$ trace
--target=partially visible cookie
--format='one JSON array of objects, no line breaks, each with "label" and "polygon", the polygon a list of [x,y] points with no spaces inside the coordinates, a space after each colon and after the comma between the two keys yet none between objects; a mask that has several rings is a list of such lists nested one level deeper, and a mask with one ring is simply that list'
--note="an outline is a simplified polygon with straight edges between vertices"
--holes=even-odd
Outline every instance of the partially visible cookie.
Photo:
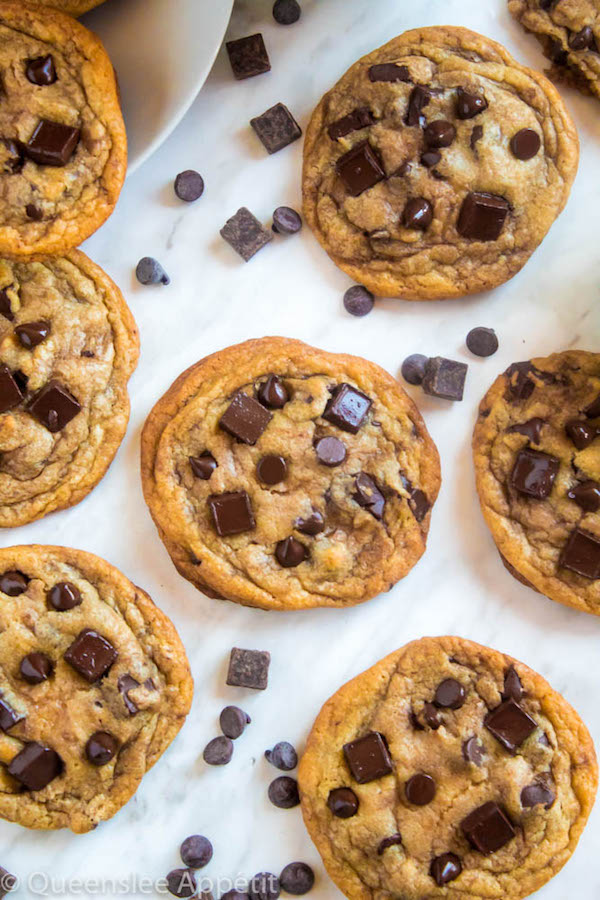
[{"label": "partially visible cookie", "polygon": [[585,93],[591,93],[600,99],[600,0],[509,0],[508,5],[510,12],[525,28],[536,36],[552,65],[549,75],[556,80],[568,82]]},{"label": "partially visible cookie", "polygon": [[99,39],[70,16],[53,9],[16,0],[0,0],[0,71],[2,78],[2,102],[0,106],[0,191],[0,257],[22,257],[65,253],[91,235],[113,211],[126,174],[127,144],[113,67]]},{"label": "partially visible cookie", "polygon": [[79,16],[88,11],[102,4],[105,0],[30,0],[30,2],[48,7],[52,7],[65,13],[75,16]]},{"label": "partially visible cookie", "polygon": [[396,897],[408,900],[490,900],[521,900],[550,880],[571,857],[591,811],[597,788],[598,771],[592,738],[578,715],[537,673],[504,654],[457,637],[426,638],[406,645],[342,687],[323,707],[310,733],[298,774],[304,820],[331,877],[350,900]]},{"label": "partially visible cookie", "polygon": [[33,545],[0,549],[0,816],[30,828],[50,829],[68,828],[77,833],[86,832],[115,814],[135,793],[146,771],[157,761],[179,731],[190,708],[193,686],[185,651],[171,622],[153,603],[149,596],[103,559],[70,548]]},{"label": "partially visible cookie", "polygon": [[414,403],[391,376],[370,361],[348,355],[327,353],[294,340],[272,337],[236,345],[207,357],[181,375],[149,414],[142,436],[142,478],[145,497],[160,534],[179,572],[207,594],[266,609],[286,609],[328,606],[341,608],[368,600],[406,575],[424,552],[432,509],[440,485],[439,456]]},{"label": "partially visible cookie", "polygon": [[514,276],[529,259],[565,205],[577,170],[579,149],[576,129],[557,91],[544,76],[517,63],[501,45],[469,30],[447,26],[410,30],[357,62],[322,99],[314,111],[305,139],[303,189],[305,217],[323,247],[338,266],[377,295],[423,300],[452,298],[493,288]]},{"label": "partially visible cookie", "polygon": [[80,251],[73,251],[65,257],[50,258],[43,262],[11,262],[0,259],[0,528],[20,525],[81,501],[105,474],[125,434],[129,416],[128,380],[136,365],[140,346],[136,324],[119,290],[109,277]]},{"label": "partially visible cookie", "polygon": [[553,600],[600,616],[600,432],[600,354],[574,350],[511,365],[494,383],[481,402],[473,437],[473,447],[477,487],[484,516],[507,567],[532,587]]}]

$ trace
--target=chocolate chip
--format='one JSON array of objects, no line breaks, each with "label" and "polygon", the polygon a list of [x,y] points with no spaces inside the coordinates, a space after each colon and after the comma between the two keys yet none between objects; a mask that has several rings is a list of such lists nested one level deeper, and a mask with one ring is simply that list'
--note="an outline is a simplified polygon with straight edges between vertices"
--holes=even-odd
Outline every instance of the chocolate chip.
[{"label": "chocolate chip", "polygon": [[219,233],[246,263],[261,249],[272,240],[273,236],[246,207],[241,207],[225,224]]},{"label": "chocolate chip", "polygon": [[514,425],[507,428],[507,433],[519,433],[526,436],[532,444],[539,444],[540,440],[542,427],[546,424],[544,420],[538,417],[535,417],[523,423]]},{"label": "chocolate chip", "polygon": [[442,155],[437,151],[426,151],[421,155],[420,160],[423,166],[427,168],[432,168],[438,164],[442,160]]},{"label": "chocolate chip", "polygon": [[187,867],[194,869],[202,868],[208,864],[212,858],[213,854],[213,847],[209,839],[202,835],[195,834],[188,837],[183,841],[180,847],[180,855],[183,862]]},{"label": "chocolate chip", "polygon": [[403,211],[402,221],[405,228],[425,231],[430,226],[433,219],[433,208],[430,202],[422,197],[409,199],[406,204]]},{"label": "chocolate chip", "polygon": [[31,402],[28,408],[30,413],[44,426],[52,433],[56,433],[62,430],[81,410],[81,406],[78,400],[70,393],[68,389],[56,381],[51,381],[45,387],[41,389]]},{"label": "chocolate chip", "polygon": [[436,785],[434,780],[430,775],[420,773],[411,777],[405,784],[405,795],[409,803],[418,806],[425,806],[432,802],[436,793]]},{"label": "chocolate chip", "polygon": [[510,148],[514,156],[519,160],[526,161],[536,156],[540,149],[541,145],[541,140],[539,134],[532,129],[524,128],[517,132],[510,140]]},{"label": "chocolate chip", "polygon": [[521,681],[513,665],[511,665],[505,672],[503,693],[501,695],[504,701],[511,699],[518,703],[522,699],[524,692]]},{"label": "chocolate chip", "polygon": [[572,50],[579,51],[586,49],[595,49],[596,46],[593,29],[589,25],[583,27],[579,32],[573,32],[569,35],[568,42],[569,46]]},{"label": "chocolate chip", "polygon": [[372,405],[372,401],[364,394],[347,383],[342,383],[335,388],[323,414],[323,418],[345,431],[355,434],[360,430]]},{"label": "chocolate chip", "polygon": [[321,513],[317,511],[313,511],[311,515],[303,519],[301,518],[296,520],[295,524],[295,528],[302,533],[310,536],[314,536],[322,532],[325,526],[323,517]]},{"label": "chocolate chip", "polygon": [[559,561],[559,565],[592,580],[600,579],[600,541],[594,536],[579,528],[575,528],[562,551]]},{"label": "chocolate chip", "polygon": [[263,433],[272,418],[272,414],[267,411],[264,406],[252,397],[240,391],[234,395],[229,406],[219,421],[219,426],[240,441],[247,444],[254,445]]},{"label": "chocolate chip", "polygon": [[213,455],[208,451],[204,451],[200,456],[196,457],[189,456],[189,461],[192,472],[195,477],[204,480],[209,480],[218,465]]},{"label": "chocolate chip", "polygon": [[285,386],[282,381],[278,376],[271,374],[260,386],[257,393],[257,397],[260,403],[264,406],[271,409],[282,409],[289,400],[289,394]]},{"label": "chocolate chip", "polygon": [[169,872],[166,877],[167,890],[174,896],[180,898],[190,898],[195,897],[197,890],[197,883],[194,873],[190,869],[178,868]]},{"label": "chocolate chip", "polygon": [[577,503],[580,508],[586,512],[597,512],[600,508],[600,483],[590,480],[586,480],[570,489],[567,494],[567,497]]},{"label": "chocolate chip", "polygon": [[501,233],[510,208],[508,202],[505,198],[483,192],[471,192],[466,197],[462,205],[458,219],[457,228],[460,235],[465,238],[480,241],[494,241],[498,239]]},{"label": "chocolate chip", "polygon": [[15,332],[22,346],[28,349],[32,349],[44,341],[48,336],[50,332],[50,327],[48,323],[44,322],[32,322],[19,325],[15,328]]},{"label": "chocolate chip", "polygon": [[301,8],[297,0],[276,0],[272,11],[273,17],[278,24],[285,25],[290,25],[296,23],[299,19],[301,15]]},{"label": "chocolate chip", "polygon": [[584,409],[585,415],[589,418],[595,418],[600,417],[600,394],[596,399]]},{"label": "chocolate chip", "polygon": [[470,119],[480,114],[488,108],[488,104],[483,94],[475,94],[467,91],[459,87],[457,91],[456,110],[456,114],[459,119],[464,120]]},{"label": "chocolate chip", "polygon": [[334,140],[344,137],[350,133],[372,125],[375,121],[371,112],[368,107],[360,107],[332,123],[328,128],[328,134],[331,139]]},{"label": "chocolate chip", "polygon": [[433,859],[430,868],[430,875],[440,887],[456,879],[462,873],[462,865],[459,857],[452,853],[445,853]]},{"label": "chocolate chip", "polygon": [[466,698],[466,692],[464,686],[459,682],[451,677],[443,680],[438,686],[435,693],[433,702],[437,707],[448,708],[455,710],[462,707]]},{"label": "chocolate chip", "polygon": [[21,661],[19,670],[22,679],[32,685],[37,685],[48,679],[52,674],[54,667],[52,662],[47,655],[38,652],[33,652],[26,655]]},{"label": "chocolate chip", "polygon": [[344,756],[353,777],[360,784],[364,784],[388,775],[392,772],[392,762],[383,736],[378,732],[372,731],[360,738],[348,743],[343,746]]},{"label": "chocolate chip", "polygon": [[234,76],[238,81],[270,71],[271,66],[262,35],[258,33],[233,41],[226,42],[226,48]]},{"label": "chocolate chip", "polygon": [[201,175],[195,170],[185,170],[177,174],[174,183],[174,191],[177,197],[183,201],[188,203],[193,202],[200,198],[204,191],[204,181]]},{"label": "chocolate chip", "polygon": [[41,790],[62,773],[64,767],[61,758],[53,749],[36,742],[27,742],[23,748],[13,759],[8,766],[8,773],[18,780],[27,790],[34,791]]},{"label": "chocolate chip", "polygon": [[374,296],[367,288],[361,285],[354,285],[345,292],[343,299],[344,308],[352,315],[358,317],[362,317],[370,313],[374,305]]},{"label": "chocolate chip", "polygon": [[234,747],[232,740],[225,735],[221,735],[212,739],[205,747],[203,753],[203,759],[208,765],[219,766],[228,764],[232,758]]},{"label": "chocolate chip", "polygon": [[425,493],[419,489],[413,489],[409,499],[409,505],[417,522],[421,522],[425,517],[431,507],[431,505]]},{"label": "chocolate chip", "polygon": [[52,587],[47,593],[47,598],[50,605],[54,610],[62,612],[70,610],[78,606],[82,603],[82,597],[80,592],[76,586],[69,582],[59,582]]},{"label": "chocolate chip", "polygon": [[333,437],[322,437],[315,444],[315,451],[318,461],[323,465],[330,467],[335,467],[340,465],[345,461],[347,453],[346,448],[343,442],[337,438]]},{"label": "chocolate chip", "polygon": [[500,849],[515,837],[515,831],[506,813],[494,802],[487,802],[476,809],[461,822],[461,827],[465,836],[474,848],[486,856]]},{"label": "chocolate chip", "polygon": [[312,888],[314,884],[315,878],[314,872],[310,866],[302,862],[292,862],[284,867],[279,877],[280,886],[286,893],[294,895],[303,895],[309,892]]},{"label": "chocolate chip", "polygon": [[272,750],[266,750],[264,755],[268,762],[277,768],[284,771],[290,771],[296,767],[298,760],[297,754],[295,748],[288,742],[283,741],[276,744]]},{"label": "chocolate chip", "polygon": [[251,721],[250,716],[237,706],[227,706],[221,711],[219,721],[221,729],[224,735],[233,740],[239,738],[247,726]]},{"label": "chocolate chip", "polygon": [[280,102],[268,109],[261,115],[250,120],[250,124],[269,154],[273,154],[283,149],[301,137],[302,130],[287,106]]},{"label": "chocolate chip", "polygon": [[441,357],[433,357],[428,359],[425,368],[425,372],[422,382],[422,386],[425,393],[445,400],[459,401],[463,400],[464,388],[468,368],[467,364]]},{"label": "chocolate chip", "polygon": [[271,782],[268,789],[268,796],[271,803],[278,808],[291,808],[299,805],[300,800],[297,780],[289,776],[280,776]]},{"label": "chocolate chip", "polygon": [[57,76],[52,55],[46,55],[27,60],[25,72],[27,79],[33,84],[40,86],[47,86],[56,82]]},{"label": "chocolate chip", "polygon": [[560,467],[560,460],[548,454],[528,448],[519,451],[511,476],[511,484],[518,491],[538,499],[544,499],[549,496]]},{"label": "chocolate chip", "polygon": [[577,450],[584,450],[593,442],[598,435],[598,429],[584,420],[569,420],[565,426],[565,432],[575,446]]},{"label": "chocolate chip", "polygon": [[139,710],[137,704],[130,698],[129,693],[132,690],[140,687],[140,682],[138,681],[129,674],[125,674],[119,677],[117,684],[118,691],[122,696],[127,711],[130,716],[137,714]]},{"label": "chocolate chip", "polygon": [[476,153],[476,145],[483,136],[484,131],[482,125],[475,125],[471,133],[470,144],[471,150]]},{"label": "chocolate chip", "polygon": [[233,648],[231,653],[226,683],[231,686],[237,686],[261,690],[266,689],[268,682],[268,673],[270,662],[270,654],[266,651],[261,651]]},{"label": "chocolate chip", "polygon": [[403,65],[397,65],[393,63],[373,64],[369,69],[369,78],[371,82],[386,82],[390,83],[399,82],[411,82],[410,75],[408,68]]},{"label": "chocolate chip", "polygon": [[151,257],[142,257],[139,261],[136,267],[136,279],[143,285],[154,285],[159,284],[166,285],[170,284],[170,278],[160,263],[155,259]]},{"label": "chocolate chip", "polygon": [[17,174],[21,172],[24,166],[25,162],[24,146],[22,142],[4,138],[0,140],[0,148],[4,149],[2,156],[2,168],[5,173],[9,175]]},{"label": "chocolate chip", "polygon": [[355,478],[355,492],[353,496],[356,502],[362,507],[372,514],[376,519],[382,520],[385,506],[385,498],[372,478],[364,472],[360,472]]},{"label": "chocolate chip", "polygon": [[365,140],[355,146],[349,151],[339,158],[336,164],[336,170],[351,195],[358,196],[368,189],[373,187],[385,178],[385,172],[381,161],[375,149]]},{"label": "chocolate chip", "polygon": [[23,394],[14,377],[6,365],[2,364],[0,366],[0,413],[6,412],[14,408],[21,403],[24,398]]},{"label": "chocolate chip", "polygon": [[250,499],[246,491],[238,491],[212,495],[210,495],[207,502],[217,534],[222,537],[238,534],[251,530],[255,527],[255,519]]},{"label": "chocolate chip", "polygon": [[0,694],[0,730],[5,732],[9,730],[25,718],[25,717],[12,708],[12,706]]},{"label": "chocolate chip", "polygon": [[21,370],[16,370],[12,373],[15,381],[21,392],[24,396],[27,394],[28,378]]},{"label": "chocolate chip", "polygon": [[280,894],[280,886],[278,878],[274,874],[266,872],[257,873],[251,880],[248,889],[251,900],[277,900]]},{"label": "chocolate chip", "polygon": [[494,330],[489,328],[481,327],[475,327],[467,334],[466,341],[467,348],[475,355],[481,357],[487,357],[492,355],[497,351],[499,344],[498,339]]},{"label": "chocolate chip", "polygon": [[423,718],[427,726],[434,730],[438,730],[442,723],[442,720],[438,712],[433,704],[429,702],[425,702],[423,708]]},{"label": "chocolate chip", "polygon": [[331,812],[337,817],[346,819],[354,816],[358,812],[359,804],[358,798],[352,789],[344,787],[331,790],[328,796],[327,805]]},{"label": "chocolate chip", "polygon": [[308,558],[309,554],[308,550],[302,543],[292,536],[290,536],[276,543],[275,556],[280,565],[285,568],[292,568],[298,566]]},{"label": "chocolate chip", "polygon": [[425,121],[421,111],[428,105],[431,95],[429,91],[420,85],[416,85],[412,90],[409,99],[407,111],[405,118],[405,124],[410,127],[414,127],[424,125]]},{"label": "chocolate chip", "polygon": [[283,457],[275,455],[266,455],[259,460],[256,467],[257,476],[264,484],[273,485],[281,482],[287,477],[287,464]]},{"label": "chocolate chip", "polygon": [[477,766],[481,766],[485,753],[484,746],[473,736],[463,742],[462,749],[462,755],[466,762],[470,762]]},{"label": "chocolate chip", "polygon": [[97,731],[88,739],[85,749],[86,755],[90,763],[98,767],[106,765],[113,759],[117,752],[119,747],[119,743],[116,737],[107,731]]},{"label": "chocolate chip", "polygon": [[11,597],[15,597],[20,595],[26,591],[30,580],[21,572],[14,570],[9,570],[0,575],[0,591],[5,594]]},{"label": "chocolate chip", "polygon": [[40,165],[63,167],[69,162],[79,141],[80,132],[78,128],[43,119],[38,124],[29,140],[25,146],[24,151],[28,158]]},{"label": "chocolate chip", "polygon": [[529,398],[535,389],[535,385],[529,376],[535,369],[529,361],[511,364],[504,373],[508,382],[506,390],[506,398],[514,402],[525,400]]},{"label": "chocolate chip", "polygon": [[540,804],[545,806],[546,810],[550,809],[555,800],[555,794],[544,781],[540,780],[522,789],[520,797],[521,805],[525,808],[530,808]]},{"label": "chocolate chip", "polygon": [[536,723],[519,705],[514,699],[508,699],[485,717],[484,725],[506,750],[514,756],[521,745],[537,727]]},{"label": "chocolate chip", "polygon": [[87,628],[82,630],[78,636],[70,645],[64,655],[64,659],[89,683],[97,682],[108,672],[118,657],[118,653],[114,646],[104,637],[94,630]]},{"label": "chocolate chip", "polygon": [[383,855],[384,851],[390,847],[400,845],[402,844],[402,838],[400,833],[396,833],[384,838],[379,842],[377,850],[378,855]]},{"label": "chocolate chip", "polygon": [[552,38],[550,38],[544,50],[544,54],[557,66],[563,66],[567,64],[568,60],[568,52],[564,49],[560,40]]},{"label": "chocolate chip", "polygon": [[454,126],[451,122],[439,119],[432,122],[427,125],[424,130],[424,139],[427,147],[435,149],[447,147],[452,144],[456,136],[456,130]]},{"label": "chocolate chip", "polygon": [[293,208],[285,206],[280,206],[275,209],[273,213],[273,220],[272,229],[275,233],[285,235],[291,235],[299,232],[302,227],[302,220],[299,214]]},{"label": "chocolate chip", "polygon": [[0,291],[0,315],[9,320],[10,321],[14,321],[14,314],[12,308],[11,301],[5,288]]},{"label": "chocolate chip", "polygon": [[25,211],[28,218],[33,221],[42,221],[44,217],[44,214],[42,210],[34,204],[26,204]]},{"label": "chocolate chip", "polygon": [[421,354],[412,354],[403,361],[401,368],[401,373],[403,377],[409,384],[416,385],[421,384],[425,375],[426,366],[428,361],[428,357]]}]

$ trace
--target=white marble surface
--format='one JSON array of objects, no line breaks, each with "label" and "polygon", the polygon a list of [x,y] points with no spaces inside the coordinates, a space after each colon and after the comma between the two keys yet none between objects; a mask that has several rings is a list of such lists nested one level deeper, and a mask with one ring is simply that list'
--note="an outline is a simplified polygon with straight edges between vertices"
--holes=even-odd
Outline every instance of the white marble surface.
[{"label": "white marble surface", "polygon": [[[304,0],[302,21],[291,28],[277,27],[270,17],[271,0],[238,0],[228,34],[231,38],[262,30],[271,56],[272,73],[244,82],[234,82],[223,50],[191,112],[159,152],[128,180],[115,215],[85,248],[122,286],[140,326],[143,355],[131,383],[132,419],[126,440],[106,480],[78,507],[0,537],[4,544],[27,542],[72,544],[106,557],[147,590],[176,623],[189,653],[196,684],[195,705],[183,731],[126,808],[92,834],[34,833],[4,822],[0,826],[1,863],[24,878],[39,870],[58,880],[47,896],[80,896],[76,887],[64,888],[62,878],[129,878],[158,878],[178,864],[178,843],[190,833],[202,832],[212,839],[216,853],[204,873],[213,878],[279,870],[292,859],[307,860],[318,873],[313,897],[330,900],[341,896],[326,875],[302,825],[299,810],[275,810],[265,797],[273,771],[262,758],[263,750],[281,738],[302,745],[319,706],[339,685],[406,641],[427,634],[457,633],[508,652],[540,671],[579,710],[600,742],[598,650],[599,620],[559,606],[519,585],[504,572],[480,514],[473,484],[470,437],[478,401],[493,378],[511,362],[571,346],[599,350],[598,234],[600,229],[600,119],[598,102],[565,92],[582,137],[581,168],[567,209],[522,274],[492,294],[440,305],[381,301],[367,319],[351,319],[342,309],[341,298],[349,280],[331,264],[306,229],[300,236],[275,241],[244,265],[218,235],[222,223],[242,204],[266,222],[277,204],[299,205],[300,142],[269,158],[248,126],[248,119],[279,100],[288,104],[303,126],[320,96],[356,58],[410,27],[445,23],[466,25],[500,40],[525,63],[543,65],[537,46],[509,17],[503,0]],[[427,553],[412,573],[391,592],[355,609],[271,614],[207,599],[177,575],[142,503],[138,466],[140,428],[150,407],[182,369],[213,350],[264,333],[294,336],[331,350],[362,354],[397,374],[402,358],[416,351],[469,361],[465,401],[454,405],[414,393],[441,454],[444,484],[434,512]],[[596,900],[600,895],[600,870],[596,864],[600,819],[597,808],[572,862],[538,895],[545,900]],[[213,770],[202,763],[202,747],[217,732],[220,707],[240,703],[253,718],[228,767]],[[264,694],[225,687],[225,667],[232,644],[271,650],[270,687]],[[479,324],[496,328],[501,350],[486,362],[470,357],[463,344],[468,329]],[[205,175],[206,194],[190,207],[173,198],[172,178],[186,167],[196,167]],[[147,254],[158,256],[173,278],[170,287],[142,288],[132,279],[136,259]],[[38,878],[18,896],[35,896],[45,883]]]}]

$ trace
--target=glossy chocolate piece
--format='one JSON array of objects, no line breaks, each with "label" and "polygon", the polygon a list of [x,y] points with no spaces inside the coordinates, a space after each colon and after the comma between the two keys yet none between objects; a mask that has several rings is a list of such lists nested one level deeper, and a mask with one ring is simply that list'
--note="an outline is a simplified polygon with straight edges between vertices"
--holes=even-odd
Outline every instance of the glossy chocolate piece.
[{"label": "glossy chocolate piece", "polygon": [[25,592],[29,583],[29,579],[22,573],[16,570],[9,570],[0,575],[0,591],[5,594],[11,597],[15,597]]},{"label": "glossy chocolate piece", "polygon": [[452,853],[445,853],[433,859],[430,868],[430,875],[435,881],[437,885],[441,887],[457,878],[462,873],[462,865],[459,857]]},{"label": "glossy chocolate piece", "polygon": [[82,602],[82,597],[78,588],[70,582],[59,582],[52,587],[47,593],[47,599],[50,606],[55,610],[61,612],[67,611],[79,606]]},{"label": "glossy chocolate piece", "polygon": [[594,536],[582,529],[576,527],[571,534],[560,556],[559,565],[591,580],[597,580],[600,576],[600,541]]},{"label": "glossy chocolate piece", "polygon": [[282,380],[277,375],[271,374],[267,378],[259,387],[257,393],[257,399],[261,404],[269,409],[279,409],[283,408],[290,398],[289,393]]},{"label": "glossy chocolate piece", "polygon": [[218,465],[213,455],[208,451],[204,451],[200,456],[196,457],[189,456],[189,462],[193,475],[201,480],[209,480]]},{"label": "glossy chocolate piece", "polygon": [[423,134],[426,146],[431,149],[437,149],[449,147],[455,139],[456,135],[456,128],[452,123],[446,120],[439,119],[431,122],[425,127]]},{"label": "glossy chocolate piece", "polygon": [[25,716],[17,712],[4,697],[0,694],[0,730],[5,732],[9,730],[25,718]]},{"label": "glossy chocolate piece", "polygon": [[305,518],[298,518],[295,523],[295,528],[302,533],[311,536],[315,536],[323,532],[325,525],[323,515],[317,511],[313,511],[313,513]]},{"label": "glossy chocolate piece", "polygon": [[436,785],[434,780],[430,775],[420,773],[411,777],[405,784],[405,793],[407,801],[412,805],[421,806],[427,805],[433,801],[436,793]]},{"label": "glossy chocolate piece", "polygon": [[464,686],[454,678],[446,678],[437,687],[434,697],[434,705],[440,708],[446,708],[456,710],[462,707],[466,698],[466,692]]},{"label": "glossy chocolate piece", "polygon": [[208,505],[217,534],[222,537],[238,534],[251,530],[255,527],[255,519],[250,499],[245,490],[212,495],[208,499]]},{"label": "glossy chocolate piece", "polygon": [[63,167],[68,164],[79,142],[80,132],[79,128],[43,119],[38,124],[27,144],[23,149],[28,158],[37,164],[56,167]]},{"label": "glossy chocolate piece", "polygon": [[425,124],[425,120],[423,114],[423,110],[428,104],[431,98],[431,94],[427,89],[420,85],[416,85],[412,90],[409,99],[407,111],[405,118],[405,124],[410,127],[417,127]]},{"label": "glossy chocolate piece", "polygon": [[518,453],[511,475],[511,485],[519,492],[538,499],[544,499],[549,496],[560,467],[560,460],[548,454],[529,448],[525,448]]},{"label": "glossy chocolate piece", "polygon": [[457,89],[456,108],[456,112],[457,118],[464,120],[471,119],[485,111],[488,107],[487,100],[483,94],[470,92],[460,87]]},{"label": "glossy chocolate piece", "polygon": [[25,72],[27,79],[33,84],[40,86],[48,86],[56,82],[57,75],[52,55],[45,55],[27,60]]},{"label": "glossy chocolate piece", "polygon": [[476,809],[462,821],[461,827],[465,836],[473,847],[484,855],[488,855],[499,850],[515,837],[515,831],[506,813],[497,803],[491,801],[484,804]]},{"label": "glossy chocolate piece", "polygon": [[381,840],[378,845],[377,851],[378,855],[383,855],[385,850],[393,846],[397,846],[402,844],[402,838],[400,833],[396,833],[386,837]]},{"label": "glossy chocolate piece", "polygon": [[28,742],[8,766],[8,773],[15,778],[29,791],[40,791],[62,773],[64,767],[61,758],[53,749],[36,742]]},{"label": "glossy chocolate piece", "polygon": [[328,128],[328,135],[332,140],[336,140],[362,128],[368,127],[374,123],[374,118],[368,107],[359,107],[331,124]]},{"label": "glossy chocolate piece", "polygon": [[543,805],[547,811],[551,808],[556,798],[555,793],[542,778],[523,788],[520,797],[521,805],[525,808],[532,808],[538,805]]},{"label": "glossy chocolate piece", "polygon": [[600,483],[591,480],[588,480],[576,485],[568,491],[567,497],[575,502],[580,508],[586,512],[597,512],[600,508]]},{"label": "glossy chocolate piece", "polygon": [[402,222],[405,228],[424,231],[428,229],[433,220],[433,206],[429,201],[422,197],[409,199],[404,208],[402,218]]},{"label": "glossy chocolate piece", "polygon": [[87,628],[82,630],[64,654],[64,658],[88,683],[95,683],[108,673],[118,656],[118,652],[108,639],[92,629]]},{"label": "glossy chocolate piece", "polygon": [[411,80],[409,71],[407,67],[403,65],[398,65],[394,63],[373,64],[369,69],[369,80],[374,83],[379,82],[393,83],[396,82],[410,82]]},{"label": "glossy chocolate piece", "polygon": [[462,754],[465,761],[473,764],[479,767],[482,763],[485,756],[485,749],[478,739],[474,735],[463,742],[462,749]]},{"label": "glossy chocolate piece", "polygon": [[578,420],[574,419],[567,422],[565,426],[565,431],[568,437],[579,451],[586,449],[595,439],[598,435],[598,429],[588,421],[584,420]]},{"label": "glossy chocolate piece", "polygon": [[283,457],[275,455],[265,455],[259,460],[256,467],[257,478],[266,485],[275,485],[285,480],[287,473],[287,463]]},{"label": "glossy chocolate piece", "polygon": [[383,736],[378,732],[373,731],[343,746],[344,756],[353,777],[359,784],[364,784],[383,777],[391,773],[393,769],[391,759]]},{"label": "glossy chocolate piece", "polygon": [[81,406],[78,400],[62,385],[56,381],[51,381],[36,395],[29,405],[28,410],[34,417],[52,433],[56,433],[62,430],[81,410]]},{"label": "glossy chocolate piece", "polygon": [[33,349],[45,340],[50,333],[50,327],[48,323],[40,321],[25,323],[20,325],[15,328],[15,332],[22,346],[28,349]]},{"label": "glossy chocolate piece", "polygon": [[502,197],[483,192],[471,192],[466,197],[462,204],[457,224],[458,233],[464,238],[484,242],[497,240],[502,232],[510,207],[508,201]]},{"label": "glossy chocolate piece", "polygon": [[501,696],[504,701],[511,699],[518,703],[522,698],[524,694],[524,690],[518,674],[512,664],[505,672],[503,692]]},{"label": "glossy chocolate piece", "polygon": [[515,755],[517,750],[524,742],[537,728],[537,724],[533,718],[527,714],[515,700],[508,699],[485,717],[484,725],[496,739],[511,755]]},{"label": "glossy chocolate piece", "polygon": [[0,414],[10,411],[19,405],[23,401],[24,396],[13,375],[6,365],[0,363]]},{"label": "glossy chocolate piece", "polygon": [[517,132],[510,140],[510,147],[513,155],[518,159],[522,161],[526,161],[531,159],[537,155],[541,146],[541,140],[539,135],[534,129],[524,128]]},{"label": "glossy chocolate piece", "polygon": [[26,682],[31,685],[38,685],[45,681],[52,675],[54,668],[52,660],[44,654],[39,652],[32,652],[23,657],[19,666],[20,677]]},{"label": "glossy chocolate piece", "polygon": [[115,756],[119,747],[119,743],[116,737],[109,732],[105,731],[96,731],[88,740],[86,744],[85,750],[88,761],[94,765],[99,767],[108,764]]},{"label": "glossy chocolate piece", "polygon": [[532,444],[539,444],[541,436],[542,427],[547,423],[542,418],[538,417],[534,417],[521,424],[516,424],[507,428],[507,433],[518,433],[527,437]]},{"label": "glossy chocolate piece", "polygon": [[306,560],[309,555],[309,551],[302,543],[292,536],[290,536],[276,543],[275,552],[275,556],[279,564],[285,568],[292,568],[296,567]]},{"label": "glossy chocolate piece", "polygon": [[273,415],[266,410],[264,406],[252,397],[240,391],[234,395],[229,406],[219,421],[220,427],[241,442],[252,445],[256,443],[268,425]]},{"label": "glossy chocolate piece", "polygon": [[385,507],[385,498],[372,477],[362,471],[355,478],[355,492],[353,496],[356,502],[362,507],[372,514],[378,520],[382,520]]},{"label": "glossy chocolate piece", "polygon": [[335,388],[323,414],[323,418],[345,431],[355,434],[360,430],[372,405],[372,401],[364,394],[347,383],[342,383]]},{"label": "glossy chocolate piece", "polygon": [[368,189],[373,187],[385,178],[385,172],[381,161],[376,150],[365,140],[354,147],[340,158],[336,164],[336,170],[351,195],[358,196]]}]

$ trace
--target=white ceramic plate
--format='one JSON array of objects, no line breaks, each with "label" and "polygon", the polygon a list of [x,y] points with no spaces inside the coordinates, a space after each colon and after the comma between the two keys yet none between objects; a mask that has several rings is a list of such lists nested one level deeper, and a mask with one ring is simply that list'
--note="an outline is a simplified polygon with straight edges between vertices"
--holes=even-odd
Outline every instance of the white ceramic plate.
[{"label": "white ceramic plate", "polygon": [[118,74],[129,145],[129,174],[139,167],[167,137],[187,111],[209,73],[223,38],[230,16],[234,0],[117,0],[108,1],[82,18],[83,23],[101,36]]}]

